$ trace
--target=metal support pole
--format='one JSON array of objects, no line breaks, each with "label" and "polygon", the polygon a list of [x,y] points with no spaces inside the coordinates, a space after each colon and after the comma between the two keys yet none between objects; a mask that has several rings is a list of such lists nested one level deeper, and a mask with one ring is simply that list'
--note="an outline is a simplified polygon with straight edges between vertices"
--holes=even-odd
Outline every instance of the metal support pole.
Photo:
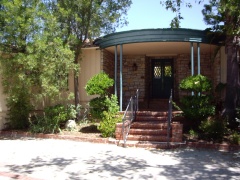
[{"label": "metal support pole", "polygon": [[193,77],[194,73],[194,51],[193,42],[191,42],[191,74]]},{"label": "metal support pole", "polygon": [[115,94],[117,97],[117,45],[115,45],[115,82],[114,86],[115,90]]},{"label": "metal support pole", "polygon": [[199,76],[201,72],[200,59],[200,45],[201,44],[197,43],[197,47],[198,57],[198,74]]},{"label": "metal support pole", "polygon": [[120,111],[122,111],[122,99],[123,101],[122,93],[123,95],[122,90],[123,90],[122,85],[122,69],[123,55],[123,46],[121,43],[120,48]]},{"label": "metal support pole", "polygon": [[[194,49],[193,42],[191,42],[191,75],[194,76]],[[192,97],[194,94],[194,92],[192,92]]]}]

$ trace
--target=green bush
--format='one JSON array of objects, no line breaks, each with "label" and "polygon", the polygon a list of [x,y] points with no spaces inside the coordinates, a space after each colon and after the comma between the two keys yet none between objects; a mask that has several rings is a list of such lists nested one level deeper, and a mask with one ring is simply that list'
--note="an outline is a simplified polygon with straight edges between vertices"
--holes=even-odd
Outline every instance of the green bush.
[{"label": "green bush", "polygon": [[102,117],[99,127],[98,125],[98,129],[101,133],[103,137],[113,137],[115,132],[117,122],[121,122],[121,118],[118,114],[118,110],[119,108],[117,100],[117,97],[114,95],[112,95],[111,98],[108,98],[108,96],[105,100],[105,103],[108,108],[107,111],[103,111],[102,116]]},{"label": "green bush", "polygon": [[198,123],[205,119],[209,116],[214,115],[215,111],[215,106],[210,103],[212,101],[212,97],[207,95],[203,95],[205,96],[186,96],[184,97],[180,100],[181,104],[181,109],[183,112],[185,117],[190,120],[195,121]]},{"label": "green bush", "polygon": [[181,81],[180,85],[180,89],[184,90],[190,92],[188,93],[194,92],[194,94],[192,95],[184,96],[184,97],[180,99],[180,107],[183,112],[183,113],[187,120],[191,120],[192,122],[192,128],[196,129],[198,127],[202,120],[206,119],[207,117],[215,114],[215,107],[212,102],[213,102],[213,98],[210,93],[211,93],[211,89],[212,85],[210,80],[206,77],[201,75],[197,75],[195,76],[191,76],[186,78]]},{"label": "green bush", "polygon": [[103,137],[109,137],[114,136],[115,128],[117,122],[121,121],[121,118],[117,115],[119,110],[119,108],[117,98],[114,94],[109,97],[107,90],[112,86],[114,82],[106,73],[102,72],[95,76],[90,79],[85,87],[86,90],[88,95],[99,95],[99,97],[92,99],[89,104],[90,106],[90,112],[92,117],[95,118],[100,119],[100,124],[98,127],[98,129],[101,133]]},{"label": "green bush", "polygon": [[227,132],[227,128],[225,120],[221,119],[207,119],[209,120],[202,121],[200,127],[199,125],[199,129],[202,131],[202,135],[201,136],[203,139],[217,141],[221,141],[226,133]]},{"label": "green bush", "polygon": [[97,119],[101,119],[103,112],[104,111],[108,110],[107,109],[107,107],[105,103],[106,97],[98,97],[96,98],[95,98],[91,100],[90,100],[89,104],[90,108],[90,113],[92,117]]},{"label": "green bush", "polygon": [[54,105],[56,106],[51,106],[44,109],[44,115],[42,116],[35,116],[35,120],[31,121],[30,131],[34,133],[57,133],[61,131],[61,127],[60,129],[61,123],[63,123],[67,121],[67,120],[76,118],[76,110],[74,105],[69,105],[66,107],[62,105]]},{"label": "green bush", "polygon": [[236,145],[240,145],[240,134],[237,132],[233,132],[231,136],[230,137],[230,141],[231,143]]},{"label": "green bush", "polygon": [[113,86],[114,83],[113,79],[109,78],[109,77],[106,73],[102,72],[92,77],[87,83],[85,87],[85,89],[88,95],[96,95],[105,96],[109,87]]},{"label": "green bush", "polygon": [[121,117],[116,115],[116,114],[114,115],[108,112],[104,111],[103,114],[103,118],[98,127],[98,129],[101,133],[103,137],[114,137],[116,127],[116,123],[121,122]]},{"label": "green bush", "polygon": [[108,95],[107,90],[112,86],[114,82],[106,73],[102,72],[92,77],[87,83],[85,87],[86,90],[88,95],[99,95],[99,97],[92,99],[89,104],[90,108],[90,113],[92,117],[97,119],[101,119],[103,115],[103,111],[108,111],[109,106],[106,103],[106,98],[108,98]]},{"label": "green bush", "polygon": [[189,76],[182,80],[180,84],[180,89],[189,91],[190,92],[194,92],[196,96],[199,93],[206,92],[210,92],[212,88],[211,82],[206,76],[200,75],[197,75],[193,76]]},{"label": "green bush", "polygon": [[32,106],[30,105],[30,101],[29,96],[27,93],[23,92],[19,92],[18,96],[12,95],[10,95],[7,99],[7,106],[9,109],[6,120],[7,120],[7,122],[6,124],[8,128],[13,129],[25,129],[29,127],[29,119],[28,121],[30,111],[32,110]]}]

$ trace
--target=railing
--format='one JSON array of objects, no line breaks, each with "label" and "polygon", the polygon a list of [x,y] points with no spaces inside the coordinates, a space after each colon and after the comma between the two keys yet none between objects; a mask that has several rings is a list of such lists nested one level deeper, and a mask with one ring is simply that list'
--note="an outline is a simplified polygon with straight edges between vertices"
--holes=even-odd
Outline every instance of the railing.
[{"label": "railing", "polygon": [[170,94],[169,101],[169,106],[168,113],[167,126],[168,124],[167,129],[167,145],[169,148],[170,144],[170,134],[171,128],[172,114],[172,89]]},{"label": "railing", "polygon": [[139,91],[138,88],[134,97],[133,95],[130,99],[126,109],[124,115],[122,119],[122,135],[124,143],[124,147],[125,146],[127,139],[131,124],[135,119],[136,117],[136,113],[138,110],[138,103]]}]

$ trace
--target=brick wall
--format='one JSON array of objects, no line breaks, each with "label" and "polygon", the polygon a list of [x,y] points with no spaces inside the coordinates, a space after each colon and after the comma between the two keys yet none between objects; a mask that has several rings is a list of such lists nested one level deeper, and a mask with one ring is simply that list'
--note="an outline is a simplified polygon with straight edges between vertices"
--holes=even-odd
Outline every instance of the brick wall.
[{"label": "brick wall", "polygon": [[[179,90],[179,82],[186,77],[191,75],[191,69],[190,58],[191,60],[190,54],[180,54],[176,56],[160,57],[131,56],[123,56],[123,110],[127,104],[130,97],[135,94],[137,88],[140,92],[139,102],[144,101],[149,97],[150,92],[149,84],[151,81],[151,59],[173,59],[174,83],[174,99],[177,100],[187,93]],[[220,82],[220,55],[216,56],[214,62],[211,58],[209,54],[203,54],[203,52],[200,56],[201,60],[201,74],[206,76],[212,80],[214,87]],[[105,72],[109,74],[111,78],[114,78],[114,54],[112,54],[106,50],[102,50],[102,68]],[[194,59],[194,71],[196,75],[198,73],[197,64],[197,57],[195,54]],[[119,68],[120,64],[119,60],[120,58],[118,56],[118,83],[117,81],[118,92],[119,94]],[[135,63],[137,66],[137,70],[133,70],[133,66]]]},{"label": "brick wall", "polygon": [[[104,49],[102,50],[101,51],[101,70],[108,74],[110,78],[114,79],[114,67],[115,61],[114,54],[113,54],[108,51]],[[113,94],[114,92],[114,86],[109,89],[109,92]]]},{"label": "brick wall", "polygon": [[[183,97],[181,96],[187,95],[187,93],[179,90],[179,85],[183,78],[184,79],[186,77],[191,75],[191,73],[190,54],[181,54],[177,56],[175,64],[175,69],[174,67],[175,73],[175,94],[176,92],[175,96],[177,99]],[[200,56],[201,60],[200,61],[201,65],[200,72],[202,75],[206,76],[213,81],[213,75],[214,77],[213,70],[213,65],[211,60],[210,55],[205,54],[201,54]],[[194,72],[195,76],[198,72],[198,70],[197,67],[198,67],[197,62],[197,56],[194,56]]]},{"label": "brick wall", "polygon": [[[137,89],[139,89],[139,100],[140,102],[144,100],[145,92],[145,83],[146,85],[145,73],[146,65],[145,60],[145,56],[124,56],[123,59],[123,105],[125,108],[131,96],[135,95]],[[137,66],[135,70],[134,67],[135,64]]]}]

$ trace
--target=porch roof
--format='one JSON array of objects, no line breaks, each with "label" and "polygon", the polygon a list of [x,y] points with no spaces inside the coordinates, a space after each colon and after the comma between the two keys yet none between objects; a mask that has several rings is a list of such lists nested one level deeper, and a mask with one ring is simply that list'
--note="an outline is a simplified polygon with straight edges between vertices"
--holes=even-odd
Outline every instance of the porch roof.
[{"label": "porch roof", "polygon": [[213,42],[212,36],[207,33],[207,31],[203,30],[198,30],[179,28],[175,29],[169,28],[165,28],[167,29],[149,29],[135,30],[119,32],[110,34],[102,37],[96,40],[95,40],[94,44],[99,46],[101,48],[105,48],[117,45],[124,44],[138,43],[149,42],[197,42],[201,43],[212,44]]},{"label": "porch roof", "polygon": [[[172,56],[183,53],[190,53],[190,42],[197,43],[201,43],[201,53],[212,53],[218,44],[216,39],[213,39],[213,36],[204,30],[200,30],[186,29],[181,28],[175,29],[168,28],[166,29],[150,29],[134,30],[114,33],[107,35],[95,40],[94,44],[98,46],[103,49],[105,49],[114,54],[115,46],[123,44],[124,45],[123,49],[123,55],[138,55],[155,56],[159,55]],[[119,47],[118,49],[118,55],[120,52]]]}]

